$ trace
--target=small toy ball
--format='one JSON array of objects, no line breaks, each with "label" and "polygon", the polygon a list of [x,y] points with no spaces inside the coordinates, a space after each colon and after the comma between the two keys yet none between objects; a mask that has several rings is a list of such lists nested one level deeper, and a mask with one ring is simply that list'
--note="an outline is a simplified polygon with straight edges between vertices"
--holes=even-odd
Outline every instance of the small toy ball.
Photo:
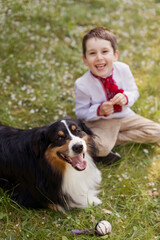
[{"label": "small toy ball", "polygon": [[87,230],[81,230],[75,229],[70,232],[73,234],[89,234],[94,232],[100,236],[103,236],[109,234],[111,231],[111,225],[108,221],[102,220],[104,221],[100,221],[96,223],[95,228],[85,229]]},{"label": "small toy ball", "polygon": [[110,233],[111,231],[111,225],[108,221],[104,220],[102,221],[100,221],[96,223],[95,227],[95,231],[99,236],[103,236]]}]

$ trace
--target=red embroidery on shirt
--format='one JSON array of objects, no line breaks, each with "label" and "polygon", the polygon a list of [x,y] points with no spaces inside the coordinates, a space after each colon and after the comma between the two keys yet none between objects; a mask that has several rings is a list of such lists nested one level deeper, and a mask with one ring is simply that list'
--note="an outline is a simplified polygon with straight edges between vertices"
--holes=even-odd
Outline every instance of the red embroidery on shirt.
[{"label": "red embroidery on shirt", "polygon": [[[124,91],[123,89],[119,89],[117,85],[116,84],[115,80],[113,78],[113,74],[106,78],[104,78],[97,76],[91,72],[93,76],[99,79],[102,83],[104,87],[106,94],[108,100],[112,99],[117,93],[123,93]],[[122,107],[120,105],[116,104],[114,106],[114,112],[120,112],[122,111]],[[127,104],[128,102],[128,97],[125,95],[127,99]],[[99,110],[100,108],[99,106],[98,113],[99,115]]]}]

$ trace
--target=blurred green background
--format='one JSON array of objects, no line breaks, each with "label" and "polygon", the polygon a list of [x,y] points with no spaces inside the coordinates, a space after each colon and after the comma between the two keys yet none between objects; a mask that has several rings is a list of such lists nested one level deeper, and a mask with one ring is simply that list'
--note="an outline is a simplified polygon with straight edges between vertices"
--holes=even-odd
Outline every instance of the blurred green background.
[{"label": "blurred green background", "polygon": [[[106,27],[113,31],[117,37],[120,54],[119,60],[129,64],[140,91],[140,97],[133,108],[137,113],[160,123],[160,0],[154,0],[44,0],[0,0],[0,121],[5,124],[23,128],[29,128],[43,125],[56,120],[63,116],[68,115],[75,117],[74,108],[74,81],[87,70],[82,61],[81,41],[84,34],[93,27],[102,26]],[[21,208],[14,203],[1,191],[0,196],[0,239],[32,239],[36,240],[47,239],[66,240],[77,239],[100,239],[95,235],[86,235],[74,236],[69,232],[74,228],[86,229],[94,226],[94,222],[103,219],[110,221],[112,225],[112,232],[110,236],[101,237],[101,239],[123,240],[159,240],[160,226],[159,214],[160,210],[159,194],[160,184],[160,150],[157,145],[129,144],[116,148],[123,158],[119,165],[108,167],[104,165],[98,164],[103,174],[102,189],[100,196],[103,202],[101,206],[80,210],[76,209],[66,213],[55,213],[50,210],[30,210]]]}]

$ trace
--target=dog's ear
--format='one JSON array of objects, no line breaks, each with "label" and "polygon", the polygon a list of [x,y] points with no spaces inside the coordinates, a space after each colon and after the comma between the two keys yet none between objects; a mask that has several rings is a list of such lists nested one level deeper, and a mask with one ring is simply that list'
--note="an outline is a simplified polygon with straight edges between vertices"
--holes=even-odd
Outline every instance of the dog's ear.
[{"label": "dog's ear", "polygon": [[87,127],[87,126],[82,120],[78,119],[77,122],[78,122],[78,126],[86,133],[91,136],[93,136],[93,133],[89,127]]},{"label": "dog's ear", "polygon": [[37,129],[37,130],[34,134],[32,141],[33,150],[36,156],[37,157],[38,157],[42,154],[41,153],[43,150],[45,143],[45,132],[46,132],[44,128],[42,129]]},{"label": "dog's ear", "polygon": [[89,139],[90,145],[89,143],[90,147],[90,155],[92,156],[96,156],[98,152],[98,150],[95,143],[94,138],[95,135],[94,134],[91,130],[82,120],[78,119],[77,122],[78,120],[78,124],[81,129],[90,136],[92,137]]},{"label": "dog's ear", "polygon": [[69,120],[73,119],[69,116],[66,116],[61,118],[60,117],[59,121],[64,120]]}]

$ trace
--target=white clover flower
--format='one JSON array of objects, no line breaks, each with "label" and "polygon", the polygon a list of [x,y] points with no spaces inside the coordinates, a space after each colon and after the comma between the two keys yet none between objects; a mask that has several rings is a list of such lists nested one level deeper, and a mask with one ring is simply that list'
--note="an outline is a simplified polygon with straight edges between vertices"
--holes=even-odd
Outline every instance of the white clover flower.
[{"label": "white clover flower", "polygon": [[33,110],[32,108],[30,111],[31,114],[34,114],[35,112],[34,108]]},{"label": "white clover flower", "polygon": [[17,100],[14,93],[11,94],[11,99],[13,100]]},{"label": "white clover flower", "polygon": [[36,99],[35,95],[34,97],[33,97],[29,100],[34,101],[36,100]]},{"label": "white clover flower", "polygon": [[148,149],[143,149],[143,152],[147,154],[149,153]]},{"label": "white clover flower", "polygon": [[25,91],[27,88],[26,84],[25,86],[24,84],[21,88],[22,91]]}]

